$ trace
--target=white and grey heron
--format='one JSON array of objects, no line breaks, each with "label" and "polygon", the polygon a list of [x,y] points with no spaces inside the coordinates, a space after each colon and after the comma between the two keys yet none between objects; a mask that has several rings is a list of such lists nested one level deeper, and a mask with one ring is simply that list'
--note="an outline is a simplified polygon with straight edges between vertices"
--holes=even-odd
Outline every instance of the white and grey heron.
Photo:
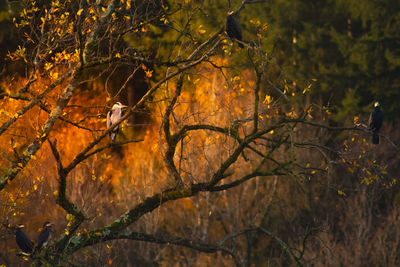
[{"label": "white and grey heron", "polygon": [[[122,115],[122,110],[128,106],[123,105],[119,102],[116,102],[113,106],[111,110],[107,113],[107,129],[108,129],[114,125],[117,121],[119,121]],[[111,142],[115,142],[116,140],[117,134],[119,130],[119,125],[118,125],[109,133],[110,135]]]}]

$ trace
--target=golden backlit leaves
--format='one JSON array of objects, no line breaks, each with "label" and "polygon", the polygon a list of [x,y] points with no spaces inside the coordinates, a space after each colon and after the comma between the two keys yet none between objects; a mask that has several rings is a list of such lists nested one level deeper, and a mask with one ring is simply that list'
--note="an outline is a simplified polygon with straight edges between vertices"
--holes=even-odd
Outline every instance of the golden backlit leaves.
[{"label": "golden backlit leaves", "polygon": [[151,78],[152,76],[153,70],[147,70],[146,69],[145,74],[147,78]]},{"label": "golden backlit leaves", "polygon": [[266,94],[263,102],[265,104],[266,104],[268,109],[269,109],[272,107],[270,106],[273,100],[273,96],[272,98],[271,96],[267,94],[267,96]]},{"label": "golden backlit leaves", "polygon": [[349,139],[343,142],[343,148],[344,152],[342,158],[342,162],[346,167],[346,171],[358,178],[360,182],[366,185],[370,185],[374,183],[378,183],[384,187],[388,188],[396,184],[397,178],[389,176],[387,170],[388,166],[384,163],[380,163],[378,159],[373,159],[373,154],[374,146],[362,135],[355,133],[353,133]]},{"label": "golden backlit leaves", "polygon": [[16,51],[13,53],[8,52],[7,57],[14,61],[22,59],[25,62],[27,62],[26,57],[26,51],[25,47],[22,47],[19,45]]},{"label": "golden backlit leaves", "polygon": [[358,124],[359,122],[359,116],[354,116],[353,120],[354,124]]},{"label": "golden backlit leaves", "polygon": [[[36,6],[36,1],[26,1],[26,4],[18,16],[13,18],[14,24],[21,32],[27,41],[34,44],[40,43],[45,44],[38,50],[26,52],[26,48],[21,46],[14,51],[8,51],[8,57],[12,60],[24,60],[27,64],[27,57],[36,64],[44,59],[45,69],[48,70],[57,65],[64,63],[72,64],[78,62],[79,57],[77,52],[81,47],[76,43],[71,42],[75,37],[74,24],[77,18],[83,16],[83,8],[72,14],[70,12],[70,1],[63,1],[53,0],[43,11]],[[101,14],[90,6],[87,11],[89,14],[85,18],[82,25],[80,27],[82,36],[89,33]],[[52,78],[56,79],[62,75],[59,72],[49,73]],[[56,48],[63,51],[58,53],[54,56],[52,50]],[[40,27],[27,27],[30,25],[37,25],[39,19]]]},{"label": "golden backlit leaves", "polygon": [[257,35],[258,39],[263,39],[266,31],[268,30],[268,26],[267,23],[263,23],[259,20],[250,19],[249,22],[255,27],[257,31]]},{"label": "golden backlit leaves", "polygon": [[285,113],[286,116],[290,118],[294,119],[298,118],[298,115],[295,109],[294,110],[293,106],[291,111]]},{"label": "golden backlit leaves", "polygon": [[196,30],[195,28],[195,32],[198,32],[200,34],[204,34],[207,32],[205,31],[207,30],[203,29],[203,25],[199,25],[197,28]]},{"label": "golden backlit leaves", "polygon": [[337,191],[338,195],[342,196],[346,196],[347,195],[343,192],[345,191],[339,190]]}]

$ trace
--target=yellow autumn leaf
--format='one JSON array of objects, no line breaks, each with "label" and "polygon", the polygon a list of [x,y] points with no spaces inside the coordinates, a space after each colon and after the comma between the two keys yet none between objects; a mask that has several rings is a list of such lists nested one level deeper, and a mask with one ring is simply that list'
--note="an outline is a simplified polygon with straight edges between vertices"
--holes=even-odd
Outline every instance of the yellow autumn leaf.
[{"label": "yellow autumn leaf", "polygon": [[273,99],[271,96],[267,95],[266,94],[264,101],[263,102],[268,105],[270,105],[272,103]]},{"label": "yellow autumn leaf", "polygon": [[153,71],[152,70],[149,70],[145,71],[145,73],[147,78],[151,78],[152,77],[152,73]]},{"label": "yellow autumn leaf", "polygon": [[83,9],[81,9],[77,11],[77,15],[80,16],[83,11]]}]

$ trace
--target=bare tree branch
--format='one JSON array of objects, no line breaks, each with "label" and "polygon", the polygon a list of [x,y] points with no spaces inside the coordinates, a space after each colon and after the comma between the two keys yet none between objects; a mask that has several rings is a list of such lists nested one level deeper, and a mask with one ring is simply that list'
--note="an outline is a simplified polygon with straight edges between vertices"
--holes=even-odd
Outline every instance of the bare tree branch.
[{"label": "bare tree branch", "polygon": [[[19,161],[12,164],[7,173],[0,178],[0,190],[4,189],[5,185],[12,181],[17,175],[28,163],[31,158],[40,148],[50,132],[65,107],[71,98],[78,82],[78,77],[80,72],[80,68],[78,67],[71,74],[67,74],[63,77],[57,81],[63,80],[72,75],[71,80],[68,85],[60,96],[55,106],[49,116],[43,127],[43,131],[39,133],[39,137],[34,140],[23,152],[24,158]],[[45,91],[50,91],[51,85],[50,87]],[[53,83],[54,87],[56,86],[56,83]],[[37,103],[33,101],[31,105],[33,106],[33,103]],[[37,99],[38,102],[41,99]],[[42,94],[43,96],[47,94]]]},{"label": "bare tree branch", "polygon": [[42,93],[32,100],[25,106],[20,110],[16,112],[16,115],[11,118],[0,127],[0,135],[4,133],[14,122],[32,108],[36,105],[39,104],[42,99],[55,88],[71,76],[71,72],[69,72],[48,86]]},{"label": "bare tree branch", "polygon": [[59,177],[59,189],[57,201],[57,204],[61,206],[68,213],[74,215],[74,220],[69,230],[69,234],[73,234],[85,218],[85,217],[80,208],[78,208],[75,204],[68,200],[66,193],[66,178],[67,174],[63,168],[60,155],[56,147],[57,140],[51,141],[48,139],[52,152],[56,160]]}]

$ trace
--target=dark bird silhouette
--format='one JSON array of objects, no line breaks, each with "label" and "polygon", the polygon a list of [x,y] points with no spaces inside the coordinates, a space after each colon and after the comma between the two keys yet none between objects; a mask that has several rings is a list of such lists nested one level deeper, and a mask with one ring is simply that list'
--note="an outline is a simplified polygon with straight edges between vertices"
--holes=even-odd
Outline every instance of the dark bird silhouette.
[{"label": "dark bird silhouette", "polygon": [[[107,113],[107,129],[109,128],[113,125],[121,118],[122,114],[122,109],[126,108],[128,106],[123,105],[119,102],[116,102],[113,106],[111,110]],[[116,141],[117,134],[119,130],[119,125],[118,125],[110,132],[110,136],[111,142],[112,143]]]},{"label": "dark bird silhouette", "polygon": [[36,249],[35,247],[35,252],[39,251],[42,248],[47,245],[51,238],[52,232],[52,227],[54,224],[49,222],[45,222],[42,230],[39,234]]},{"label": "dark bird silhouette", "polygon": [[369,121],[369,127],[372,132],[372,143],[375,144],[379,144],[379,131],[382,125],[383,117],[379,102],[375,102],[374,105],[374,111],[370,114]]},{"label": "dark bird silhouette", "polygon": [[24,253],[28,254],[32,254],[33,250],[33,244],[26,234],[21,230],[24,226],[23,224],[19,224],[17,227],[15,234],[16,236],[16,242],[19,247]]},{"label": "dark bird silhouette", "polygon": [[[240,26],[236,19],[232,16],[233,12],[231,11],[229,11],[226,20],[225,29],[227,33],[228,36],[232,39],[236,39],[240,41],[242,41],[242,34]],[[243,44],[238,42],[239,47],[243,48]]]}]

